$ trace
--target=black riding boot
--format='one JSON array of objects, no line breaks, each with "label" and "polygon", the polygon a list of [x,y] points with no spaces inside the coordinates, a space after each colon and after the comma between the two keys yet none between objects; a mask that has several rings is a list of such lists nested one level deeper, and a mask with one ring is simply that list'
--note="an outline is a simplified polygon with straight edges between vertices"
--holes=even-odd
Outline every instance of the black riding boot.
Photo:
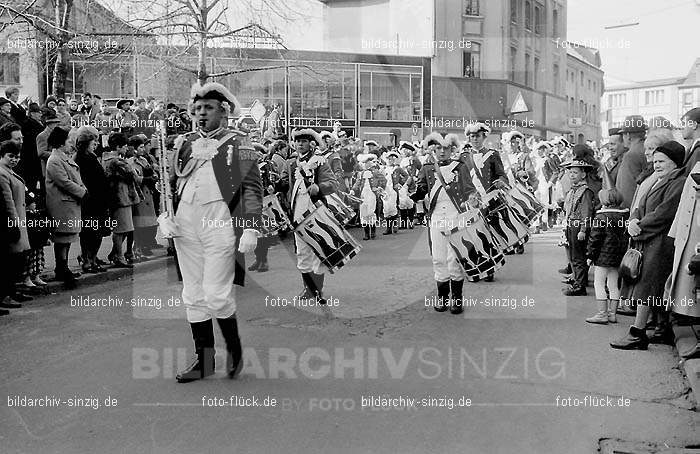
[{"label": "black riding boot", "polygon": [[179,383],[185,383],[201,379],[214,374],[215,368],[215,354],[213,324],[211,319],[203,322],[190,323],[195,347],[195,358],[188,368],[178,374],[176,378]]},{"label": "black riding boot", "polygon": [[328,302],[326,300],[323,296],[323,290],[325,278],[324,274],[309,273],[311,274],[312,284],[313,282],[311,289],[315,294],[316,299],[318,300],[319,304],[324,305]]},{"label": "black riding boot", "polygon": [[314,284],[312,274],[314,273],[303,273],[301,274],[304,285],[304,289],[303,294],[299,295],[299,299],[305,299],[314,298],[315,294],[313,290]]},{"label": "black riding boot", "polygon": [[446,281],[444,282],[437,282],[437,288],[438,294],[436,304],[434,305],[434,309],[439,312],[443,312],[447,310],[448,306],[447,301],[448,303],[450,292],[450,281]]},{"label": "black riding boot", "polygon": [[670,313],[665,311],[662,307],[657,310],[657,323],[653,333],[649,339],[649,343],[654,344],[674,345],[674,337],[670,322]]},{"label": "black riding boot", "polygon": [[462,296],[464,280],[451,280],[452,304],[449,311],[453,314],[459,314],[463,312]]},{"label": "black riding boot", "polygon": [[363,240],[369,240],[370,238],[370,232],[371,228],[369,225],[365,225],[364,228],[364,235]]},{"label": "black riding boot", "polygon": [[219,325],[226,343],[227,354],[226,367],[227,376],[232,379],[236,377],[241,371],[243,367],[243,352],[238,331],[236,315],[235,314],[230,317],[223,319],[216,319]]}]

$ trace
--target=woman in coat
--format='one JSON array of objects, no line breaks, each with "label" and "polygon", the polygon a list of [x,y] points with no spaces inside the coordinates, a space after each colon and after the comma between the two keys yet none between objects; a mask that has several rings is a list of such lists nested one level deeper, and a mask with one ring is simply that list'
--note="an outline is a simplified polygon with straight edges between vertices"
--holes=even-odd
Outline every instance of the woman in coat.
[{"label": "woman in coat", "polygon": [[105,170],[105,174],[108,187],[108,205],[112,222],[115,224],[113,230],[113,247],[108,257],[115,267],[129,268],[133,267],[133,263],[127,263],[123,250],[123,242],[131,233],[133,237],[134,226],[132,212],[132,206],[138,204],[141,199],[136,182],[137,176],[132,167],[124,157],[127,150],[127,139],[123,133],[111,133],[108,142],[110,151],[103,153],[102,158],[102,164]]},{"label": "woman in coat", "polygon": [[640,249],[642,256],[641,274],[637,282],[631,285],[626,283],[627,294],[632,301],[637,303],[637,311],[635,321],[626,337],[610,343],[611,347],[618,349],[636,349],[645,350],[650,342],[657,343],[665,343],[671,331],[667,319],[659,321],[654,336],[650,340],[646,334],[645,329],[651,306],[658,311],[663,307],[664,284],[672,270],[674,250],[673,240],[667,236],[678,207],[685,179],[682,167],[685,154],[684,146],[674,141],[669,141],[658,147],[653,155],[654,170],[659,178],[644,196],[640,198],[638,205],[633,211],[628,226],[628,232],[632,238],[632,245]]},{"label": "woman in coat", "polygon": [[80,235],[82,270],[86,273],[97,273],[107,271],[97,263],[97,255],[102,241],[102,237],[109,232],[108,225],[107,182],[104,170],[95,153],[98,143],[99,134],[96,128],[89,126],[84,126],[78,129],[75,142],[76,155],[75,160],[79,167],[81,178],[90,196],[82,200],[81,213],[83,223]]},{"label": "woman in coat", "polygon": [[56,279],[70,285],[75,283],[75,278],[80,275],[72,273],[68,267],[68,256],[71,243],[78,241],[78,236],[81,230],[81,200],[86,196],[87,190],[82,180],[79,167],[73,160],[74,150],[66,144],[69,132],[61,127],[56,127],[49,136],[48,143],[49,147],[52,151],[47,163],[46,174],[46,198],[48,214],[54,221],[53,239],[56,264]]},{"label": "woman in coat", "polygon": [[[700,274],[697,266],[700,258],[700,209],[698,205],[700,186],[696,179],[700,180],[700,162],[697,162],[691,170],[686,180],[678,210],[668,235],[674,239],[675,251],[672,271],[667,282],[668,298],[668,308],[676,314],[687,317],[700,318],[700,306],[697,299],[697,290],[700,286]],[[684,351],[678,351],[681,357],[687,359],[700,357],[700,344],[696,343],[694,347]]]},{"label": "woman in coat", "polygon": [[129,138],[129,149],[135,153],[132,159],[132,166],[137,176],[136,180],[142,195],[141,201],[137,204],[132,206],[132,213],[134,225],[134,242],[136,246],[136,256],[151,256],[153,253],[151,248],[154,242],[157,228],[157,218],[153,194],[156,192],[156,186],[159,178],[156,172],[156,168],[149,158],[147,150],[147,140],[142,136],[137,135]]},{"label": "woman in coat", "polygon": [[[8,230],[10,234],[9,244],[1,244],[0,247],[8,248],[9,256],[9,270],[11,275],[7,281],[10,285],[9,292],[16,301],[25,301],[32,298],[17,293],[14,286],[23,279],[27,256],[27,252],[30,248],[26,226],[25,185],[23,180],[13,169],[18,164],[21,154],[21,147],[12,141],[5,141],[0,146],[0,184],[7,213]],[[19,303],[0,301],[0,307],[11,308],[21,307]]]}]

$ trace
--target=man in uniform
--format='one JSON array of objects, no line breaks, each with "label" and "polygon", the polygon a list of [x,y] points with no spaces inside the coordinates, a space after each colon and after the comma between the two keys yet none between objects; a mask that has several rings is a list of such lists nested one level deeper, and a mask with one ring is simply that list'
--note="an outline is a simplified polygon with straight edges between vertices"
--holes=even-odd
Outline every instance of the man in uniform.
[{"label": "man in uniform", "polygon": [[[449,307],[452,314],[463,313],[462,295],[465,273],[450,245],[449,238],[452,229],[458,227],[460,213],[466,211],[468,196],[475,191],[468,164],[463,160],[451,160],[450,155],[450,148],[442,137],[437,133],[431,133],[424,139],[423,148],[434,153],[435,158],[430,157],[420,170],[417,182],[417,191],[410,197],[418,204],[428,195],[429,199],[426,216],[430,219],[428,225],[432,260],[438,295],[434,308],[437,312],[444,312]],[[447,303],[452,293],[452,304]]]},{"label": "man in uniform", "polygon": [[[236,317],[236,304],[233,284],[235,275],[242,268],[236,266],[236,245],[240,253],[252,252],[256,245],[261,222],[262,200],[262,188],[256,153],[245,135],[237,134],[221,125],[229,104],[233,112],[240,107],[234,95],[220,83],[207,83],[193,86],[191,93],[193,113],[197,123],[197,130],[180,137],[176,146],[176,161],[170,178],[173,189],[175,213],[174,219],[163,216],[159,219],[163,233],[176,235],[174,241],[183,278],[183,298],[195,345],[196,356],[194,362],[185,370],[177,375],[177,380],[182,383],[198,380],[214,373],[214,335],[212,319],[216,318],[226,342],[227,354],[226,373],[231,378],[235,378],[242,368],[243,361]],[[240,236],[235,233],[235,227],[242,227]]]},{"label": "man in uniform", "polygon": [[[291,139],[295,144],[297,156],[289,160],[287,166],[283,171],[278,184],[278,190],[287,194],[293,218],[292,222],[296,224],[304,220],[306,213],[313,211],[314,204],[319,201],[325,204],[325,197],[337,191],[337,181],[324,157],[315,153],[315,148],[323,143],[319,134],[312,129],[293,130]],[[300,234],[295,232],[295,242],[297,258],[297,267],[301,272],[304,288],[301,299],[317,299],[321,305],[326,303],[323,297],[324,274],[321,268],[321,262],[311,247],[304,242]]]},{"label": "man in uniform", "polygon": [[482,192],[477,183],[480,183],[486,193],[494,189],[505,188],[508,181],[501,158],[498,151],[484,146],[485,139],[490,132],[490,128],[483,123],[471,123],[465,129],[465,134],[469,140],[471,146],[470,155],[478,181],[475,181],[477,189]]}]

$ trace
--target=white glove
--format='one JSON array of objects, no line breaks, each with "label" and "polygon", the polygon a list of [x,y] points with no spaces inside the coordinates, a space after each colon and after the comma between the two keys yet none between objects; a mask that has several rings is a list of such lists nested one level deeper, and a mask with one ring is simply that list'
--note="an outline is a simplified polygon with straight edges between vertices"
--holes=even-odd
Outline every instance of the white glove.
[{"label": "white glove", "polygon": [[172,238],[178,236],[179,228],[173,217],[164,212],[160,214],[157,220],[161,233],[164,238]]},{"label": "white glove", "polygon": [[242,253],[248,253],[253,251],[256,247],[258,239],[259,234],[257,230],[251,229],[244,229],[239,242],[239,246],[238,251]]}]

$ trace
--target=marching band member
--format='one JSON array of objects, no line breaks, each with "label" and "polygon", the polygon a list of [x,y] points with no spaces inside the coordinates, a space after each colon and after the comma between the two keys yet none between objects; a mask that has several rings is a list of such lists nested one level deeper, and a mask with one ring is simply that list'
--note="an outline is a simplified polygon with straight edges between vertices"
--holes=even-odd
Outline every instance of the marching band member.
[{"label": "marching band member", "polygon": [[[237,268],[235,261],[236,247],[240,253],[252,252],[257,243],[262,207],[262,189],[256,154],[245,136],[222,127],[222,117],[228,103],[236,110],[240,107],[234,95],[220,83],[194,84],[191,93],[192,107],[198,130],[179,137],[171,183],[173,189],[175,213],[174,218],[162,216],[159,220],[164,236],[173,235],[183,279],[183,298],[195,345],[196,358],[188,368],[177,375],[177,381],[181,383],[190,382],[214,374],[214,335],[212,319],[216,318],[226,342],[227,356],[226,370],[228,377],[235,378],[243,367],[242,351],[236,317],[236,302],[233,284]],[[238,238],[233,227],[243,225],[242,234]]]},{"label": "marching band member", "polygon": [[[337,191],[337,181],[324,157],[314,153],[314,149],[323,142],[319,134],[312,129],[293,130],[291,137],[295,144],[297,155],[295,159],[290,159],[278,183],[278,190],[287,193],[292,215],[292,222],[296,224],[304,220],[306,213],[313,211],[314,203],[319,202],[325,203],[325,196]],[[305,299],[316,298],[320,304],[326,304],[323,297],[324,275],[321,269],[321,262],[311,247],[304,242],[299,233],[295,232],[295,240],[297,259],[297,267],[301,272],[304,285],[304,290],[299,298]]]},{"label": "marching band member", "polygon": [[[434,150],[435,160],[431,159],[422,167],[418,177],[416,193],[411,198],[416,202],[421,202],[427,194],[429,202],[427,210],[431,253],[438,295],[434,309],[439,312],[444,312],[449,304],[451,313],[458,314],[463,311],[462,294],[465,273],[456,256],[449,242],[452,228],[457,227],[459,214],[467,209],[467,199],[474,190],[467,162],[460,160],[454,161],[450,159],[450,148],[439,133],[430,133],[424,140],[423,145],[425,149]],[[452,305],[447,303],[452,293]]]},{"label": "marching band member", "polygon": [[[494,187],[498,189],[505,188],[508,180],[504,170],[503,163],[497,150],[484,147],[485,140],[491,129],[483,123],[471,123],[465,129],[465,134],[469,140],[471,147],[469,155],[474,164],[474,169],[479,182],[485,191],[489,191]],[[481,192],[481,188],[477,185],[477,189]]]},{"label": "marching band member", "polygon": [[397,164],[401,156],[396,150],[392,150],[385,153],[383,158],[386,163],[384,167],[384,172],[386,180],[386,185],[384,195],[384,203],[383,207],[385,215],[392,212],[391,216],[385,216],[387,227],[383,235],[389,235],[393,233],[398,233],[399,221],[398,192],[401,188],[408,180],[408,173]]},{"label": "marching band member", "polygon": [[379,169],[376,163],[377,159],[375,154],[359,154],[357,159],[363,169],[358,172],[355,184],[351,192],[352,195],[358,195],[362,200],[359,210],[360,222],[364,229],[364,241],[376,238],[376,228],[381,210],[381,200],[379,195],[381,191],[386,185],[386,179],[383,172]]}]

